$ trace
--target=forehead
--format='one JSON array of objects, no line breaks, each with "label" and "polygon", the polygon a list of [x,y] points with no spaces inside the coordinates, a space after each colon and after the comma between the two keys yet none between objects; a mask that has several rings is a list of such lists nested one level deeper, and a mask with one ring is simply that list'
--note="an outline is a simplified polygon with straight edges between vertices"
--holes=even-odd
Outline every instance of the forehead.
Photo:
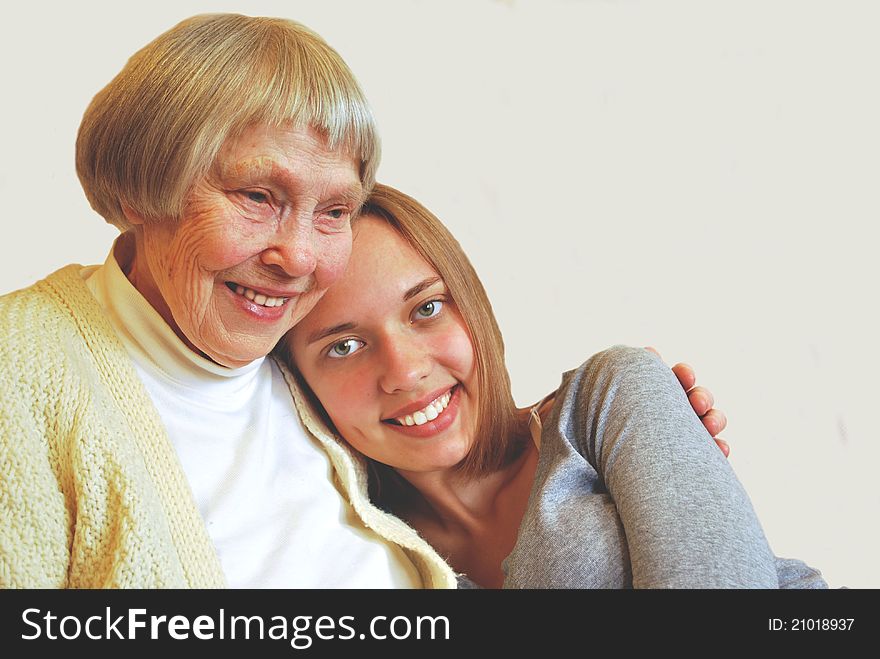
[{"label": "forehead", "polygon": [[344,277],[363,283],[368,278],[381,278],[383,284],[392,287],[398,287],[405,291],[411,283],[410,279],[428,276],[436,273],[432,265],[425,260],[389,223],[382,218],[367,214],[358,219],[353,228],[353,246],[351,258]]},{"label": "forehead", "polygon": [[245,129],[242,133],[226,141],[217,156],[215,167],[221,176],[233,178],[241,176],[258,175],[294,181],[305,178],[341,186],[360,187],[358,162],[354,156],[344,151],[330,149],[324,136],[311,127],[271,126],[259,124]]},{"label": "forehead", "polygon": [[404,302],[404,294],[413,286],[437,274],[433,267],[419,255],[407,241],[384,220],[370,215],[364,215],[357,220],[353,229],[353,250],[344,275],[329,290],[306,320],[324,323],[358,320],[355,316],[381,314],[387,309],[393,309]]}]

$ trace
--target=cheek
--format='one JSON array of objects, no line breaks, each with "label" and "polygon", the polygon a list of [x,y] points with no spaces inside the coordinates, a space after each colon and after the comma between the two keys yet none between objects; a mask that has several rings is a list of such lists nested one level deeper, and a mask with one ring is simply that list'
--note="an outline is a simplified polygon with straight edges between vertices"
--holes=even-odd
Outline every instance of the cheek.
[{"label": "cheek", "polygon": [[212,295],[214,283],[212,273],[213,261],[222,256],[207,248],[211,247],[210,242],[203,240],[192,234],[188,234],[168,247],[164,270],[166,279],[171,288],[170,293],[181,300],[193,312],[197,312],[208,303]]},{"label": "cheek", "polygon": [[473,346],[467,333],[462,326],[457,326],[454,331],[447,333],[436,345],[436,354],[442,355],[442,359],[448,368],[454,371],[456,375],[467,383],[473,376],[474,372],[475,358]]},{"label": "cheek", "polygon": [[192,294],[194,275],[191,241],[184,227],[176,226],[168,220],[144,230],[145,255],[153,278],[166,302],[173,305],[173,301],[179,299],[188,299]]},{"label": "cheek", "polygon": [[340,433],[347,438],[361,435],[353,429],[366,429],[370,420],[375,421],[378,414],[375,400],[368,386],[370,376],[357,370],[348,369],[330,374],[324,373],[321,377],[306,378]]},{"label": "cheek", "polygon": [[348,263],[352,248],[352,239],[350,230],[343,234],[338,234],[326,237],[321,249],[321,253],[315,271],[315,276],[318,288],[324,290],[328,288],[340,278],[344,272]]},{"label": "cheek", "polygon": [[252,232],[249,234],[232,225],[204,227],[188,236],[181,250],[188,261],[183,262],[184,267],[188,262],[190,268],[199,272],[205,277],[210,277],[214,274],[234,267],[246,261],[259,251],[258,242]]},{"label": "cheek", "polygon": [[186,208],[184,223],[178,231],[174,243],[174,255],[182,270],[188,267],[192,271],[200,271],[205,275],[233,267],[245,261],[258,251],[262,235],[259,224],[250,221],[240,216],[226,199],[212,197],[203,201],[191,201]]}]

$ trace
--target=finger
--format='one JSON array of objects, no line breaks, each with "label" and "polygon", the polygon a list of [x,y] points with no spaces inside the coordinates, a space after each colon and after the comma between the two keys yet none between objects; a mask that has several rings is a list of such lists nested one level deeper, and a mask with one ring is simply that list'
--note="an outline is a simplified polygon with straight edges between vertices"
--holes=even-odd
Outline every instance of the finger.
[{"label": "finger", "polygon": [[729,444],[725,440],[716,437],[714,439],[717,445],[725,457],[729,459],[730,449]]},{"label": "finger", "polygon": [[710,411],[714,404],[714,397],[710,391],[704,387],[697,386],[690,390],[687,395],[690,403],[697,415],[702,417]]},{"label": "finger", "polygon": [[725,415],[721,410],[711,409],[701,419],[702,422],[707,431],[714,437],[723,432],[727,425],[727,420]]},{"label": "finger", "polygon": [[687,391],[693,388],[696,382],[696,378],[694,370],[690,365],[683,363],[679,363],[672,367],[673,374],[675,374],[683,388]]}]

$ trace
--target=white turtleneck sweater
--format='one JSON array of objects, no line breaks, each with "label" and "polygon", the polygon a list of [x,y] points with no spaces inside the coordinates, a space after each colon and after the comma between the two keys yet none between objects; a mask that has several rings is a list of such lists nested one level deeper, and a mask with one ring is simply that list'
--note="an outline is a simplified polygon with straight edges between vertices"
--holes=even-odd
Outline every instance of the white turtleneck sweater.
[{"label": "white turtleneck sweater", "polygon": [[300,421],[289,389],[274,360],[263,358],[235,370],[215,364],[190,350],[127,279],[114,255],[116,244],[104,264],[82,269],[86,284],[106,312],[162,418],[231,587],[275,588],[342,587],[420,587],[421,577],[401,549],[365,527],[333,484],[333,472],[328,456],[317,441],[308,434]]}]

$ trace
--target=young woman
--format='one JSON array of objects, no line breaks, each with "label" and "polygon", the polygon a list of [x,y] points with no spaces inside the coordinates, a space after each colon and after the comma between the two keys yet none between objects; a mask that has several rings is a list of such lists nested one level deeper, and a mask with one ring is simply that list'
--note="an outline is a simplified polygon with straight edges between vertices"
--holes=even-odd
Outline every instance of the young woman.
[{"label": "young woman", "polygon": [[720,451],[713,446],[674,375],[656,356],[643,349],[616,347],[593,356],[578,369],[564,374],[559,389],[530,409],[515,408],[504,363],[502,339],[483,287],[457,242],[434,216],[414,200],[388,186],[376,187],[356,225],[353,253],[347,271],[287,339],[292,363],[340,435],[373,464],[371,492],[376,501],[415,527],[459,573],[461,586],[503,587],[825,587],[819,573],[800,562],[774,558],[747,496]]}]

